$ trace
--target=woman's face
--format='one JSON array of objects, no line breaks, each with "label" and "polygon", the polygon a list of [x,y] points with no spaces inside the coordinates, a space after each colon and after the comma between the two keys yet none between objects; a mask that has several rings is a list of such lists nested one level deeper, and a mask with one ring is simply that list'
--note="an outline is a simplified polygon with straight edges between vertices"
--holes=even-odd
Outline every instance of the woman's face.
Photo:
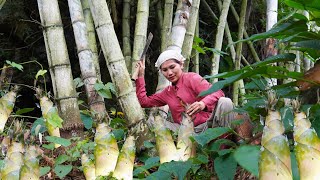
[{"label": "woman's face", "polygon": [[177,62],[177,61],[173,59],[168,59],[170,60],[167,60],[162,64],[160,68],[162,73],[168,80],[174,84],[178,81],[181,76],[182,72],[182,64]]}]

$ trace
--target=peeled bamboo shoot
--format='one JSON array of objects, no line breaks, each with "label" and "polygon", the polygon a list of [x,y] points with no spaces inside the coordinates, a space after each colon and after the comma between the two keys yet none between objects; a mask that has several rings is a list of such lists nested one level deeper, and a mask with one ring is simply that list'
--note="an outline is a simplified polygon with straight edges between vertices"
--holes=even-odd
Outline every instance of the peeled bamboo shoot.
[{"label": "peeled bamboo shoot", "polygon": [[170,130],[165,127],[163,121],[162,117],[159,115],[155,115],[154,117],[155,119],[154,128],[156,143],[156,147],[159,153],[160,161],[160,163],[163,163],[178,160],[177,154],[177,150],[171,135]]},{"label": "peeled bamboo shoot", "polygon": [[126,140],[123,146],[119,155],[117,164],[115,170],[113,174],[113,177],[117,178],[119,180],[123,180],[121,179],[128,180],[132,180],[133,178],[133,173],[135,154],[135,150],[136,150],[134,138],[133,136],[129,136]]},{"label": "peeled bamboo shoot", "polygon": [[265,125],[263,131],[262,142],[261,140],[262,149],[259,166],[259,180],[292,180],[292,176],[290,155],[290,151],[287,138],[283,134],[285,130],[283,125],[281,121],[281,116],[279,111],[269,110],[266,118]]},{"label": "peeled bamboo shoot", "polygon": [[192,150],[193,144],[191,140],[190,139],[190,135],[191,137],[194,133],[194,125],[192,120],[191,117],[184,113],[182,113],[182,121],[179,129],[177,146],[178,156],[179,156],[179,160],[186,161],[192,156]]},{"label": "peeled bamboo shoot", "polygon": [[111,132],[111,130],[106,123],[102,123],[98,125],[96,129],[95,140],[96,145],[94,150],[95,162],[95,172],[97,177],[100,176],[107,176],[112,172],[113,172],[116,166],[117,160],[119,155],[119,151],[118,147],[117,142],[114,136]]},{"label": "peeled bamboo shoot", "polygon": [[12,142],[9,147],[8,150],[7,155],[4,161],[4,167],[2,168],[1,175],[2,180],[19,180],[20,178],[20,170],[23,164],[23,156],[24,148],[22,143],[16,142]]},{"label": "peeled bamboo shoot", "polygon": [[[40,99],[40,105],[43,117],[45,120],[45,122],[49,135],[52,136],[60,137],[60,133],[59,126],[62,127],[61,125],[63,121],[59,116],[57,108],[54,106],[52,101],[46,96],[42,96]],[[62,145],[56,144],[55,145],[56,149]]]},{"label": "peeled bamboo shoot", "polygon": [[13,90],[9,92],[2,97],[0,99],[0,133],[3,132],[5,125],[10,115],[13,110],[14,107],[17,94],[18,87],[16,85]]},{"label": "peeled bamboo shoot", "polygon": [[21,177],[20,180],[39,180],[40,178],[40,169],[38,156],[40,155],[37,150],[36,146],[30,145],[26,150],[24,157],[24,164],[21,169],[20,176]]},{"label": "peeled bamboo shoot", "polygon": [[319,172],[320,164],[320,140],[317,134],[313,128],[311,128],[311,124],[305,113],[300,111],[296,110],[294,114],[294,133],[295,149],[295,153],[299,169],[300,179],[303,180],[316,180],[320,179],[320,170]]},{"label": "peeled bamboo shoot", "polygon": [[94,180],[96,179],[95,172],[95,166],[93,161],[89,159],[87,155],[86,154],[82,154],[81,158],[81,162],[83,169],[83,170],[86,180]]}]

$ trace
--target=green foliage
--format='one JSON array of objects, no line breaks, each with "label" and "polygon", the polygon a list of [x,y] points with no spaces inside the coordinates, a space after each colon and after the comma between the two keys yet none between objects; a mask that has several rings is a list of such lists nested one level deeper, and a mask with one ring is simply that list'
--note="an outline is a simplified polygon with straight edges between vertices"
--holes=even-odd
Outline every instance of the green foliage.
[{"label": "green foliage", "polygon": [[54,169],[54,170],[58,177],[62,179],[63,178],[72,170],[73,166],[71,165],[56,165]]},{"label": "green foliage", "polygon": [[198,135],[194,136],[195,141],[200,145],[203,146],[210,142],[211,140],[215,139],[224,134],[228,132],[231,132],[231,129],[226,127],[218,127],[216,128],[210,128],[208,129],[204,132]]},{"label": "green foliage", "polygon": [[49,142],[62,145],[62,146],[66,147],[71,145],[71,141],[67,139],[59,137],[53,136],[46,136],[45,139]]},{"label": "green foliage", "polygon": [[234,153],[234,157],[235,159],[238,163],[240,165],[245,169],[247,170],[257,177],[258,177],[259,172],[258,168],[258,164],[260,155],[260,146],[253,146],[246,145],[238,147]]},{"label": "green foliage", "polygon": [[80,112],[80,117],[83,123],[85,128],[89,130],[90,129],[92,128],[93,124],[93,118],[87,113],[83,111]]},{"label": "green foliage", "polygon": [[157,172],[153,173],[146,178],[147,180],[151,180],[156,179],[154,180],[159,180],[163,179],[164,180],[171,179],[172,177],[182,180],[186,177],[187,173],[191,168],[192,167],[192,163],[189,161],[183,162],[177,161],[174,161],[170,162],[161,164]]},{"label": "green foliage", "polygon": [[12,67],[16,68],[21,71],[23,71],[23,66],[20,64],[13,62],[12,62],[8,60],[6,60],[6,63],[10,65]]},{"label": "green foliage", "polygon": [[235,176],[237,165],[237,163],[234,158],[231,152],[230,154],[224,155],[226,156],[221,156],[217,157],[214,161],[214,167],[219,179],[232,180],[234,179],[234,174]]},{"label": "green foliage", "polygon": [[94,83],[94,88],[98,93],[98,94],[104,98],[108,99],[112,99],[112,96],[111,91],[113,94],[117,94],[116,93],[114,86],[111,82],[106,83],[108,84],[104,84],[100,82],[95,84]]}]

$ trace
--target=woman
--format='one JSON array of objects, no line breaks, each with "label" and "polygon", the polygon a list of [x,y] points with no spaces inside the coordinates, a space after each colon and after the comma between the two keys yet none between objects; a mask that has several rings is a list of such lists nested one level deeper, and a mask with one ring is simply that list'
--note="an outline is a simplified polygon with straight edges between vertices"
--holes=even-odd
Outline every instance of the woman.
[{"label": "woman", "polygon": [[191,72],[183,72],[183,67],[184,57],[178,52],[174,50],[166,50],[160,54],[155,64],[155,65],[164,76],[164,77],[170,81],[172,85],[170,85],[160,92],[149,96],[146,95],[145,82],[144,78],[145,70],[145,66],[143,61],[138,62],[136,66],[136,71],[133,76],[136,84],[136,93],[140,103],[143,108],[156,107],[168,105],[170,109],[174,123],[170,125],[166,124],[166,126],[172,130],[177,130],[182,119],[181,113],[185,112],[192,117],[194,121],[195,131],[198,133],[203,131],[209,127],[224,126],[231,126],[230,121],[234,119],[233,104],[229,98],[225,98],[222,90],[213,93],[203,97],[198,97],[199,93],[208,89],[212,86],[209,82],[202,78],[199,74]]}]

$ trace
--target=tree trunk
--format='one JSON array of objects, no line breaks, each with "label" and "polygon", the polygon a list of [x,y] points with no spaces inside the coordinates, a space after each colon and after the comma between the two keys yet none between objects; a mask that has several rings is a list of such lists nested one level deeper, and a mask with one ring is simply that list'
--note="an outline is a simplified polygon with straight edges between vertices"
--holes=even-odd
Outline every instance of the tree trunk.
[{"label": "tree trunk", "polygon": [[[163,23],[161,26],[161,52],[162,52],[167,48],[168,44],[168,40],[171,34],[172,22],[173,10],[173,6],[174,0],[165,0],[164,11],[164,18]],[[161,80],[157,83],[162,82],[162,80]]]},{"label": "tree trunk", "polygon": [[[224,31],[225,31],[225,25],[226,27],[228,13],[231,0],[224,0],[223,3],[219,20],[219,23],[217,27],[217,31],[215,41],[215,46],[214,48],[219,51],[221,51],[222,47]],[[212,64],[211,75],[215,75],[218,74],[219,69],[220,55],[221,54],[215,53],[212,59]],[[216,79],[212,82],[217,82],[217,78],[214,78]]]},{"label": "tree trunk", "polygon": [[190,14],[187,26],[186,34],[184,40],[182,48],[182,54],[186,59],[184,63],[184,69],[187,73],[188,72],[190,59],[192,48],[194,37],[196,26],[199,14],[199,10],[200,0],[193,0],[190,12]]},{"label": "tree trunk", "polygon": [[69,57],[65,40],[58,2],[59,1],[53,0],[49,1],[45,0],[38,0],[38,5],[40,16],[41,21],[43,29],[43,34],[46,47],[48,61],[51,77],[55,98],[57,102],[58,108],[61,116],[64,121],[63,126],[62,132],[63,136],[81,136],[83,125],[80,119],[80,114],[77,99],[76,91],[73,82],[73,78],[70,65]]},{"label": "tree trunk", "polygon": [[132,0],[124,0],[123,3],[123,8],[122,25],[122,34],[123,40],[122,38],[123,43],[123,47],[122,49],[128,71],[132,69],[131,58],[131,51],[130,34],[130,1]]},{"label": "tree trunk", "polygon": [[88,0],[81,0],[84,16],[85,21],[87,29],[88,35],[89,45],[93,55],[93,61],[97,76],[97,78],[100,82],[101,80],[101,76],[99,60],[97,44],[96,38],[96,34],[94,26],[94,24],[92,16],[90,9]]},{"label": "tree trunk", "polygon": [[132,84],[125,62],[114,28],[110,15],[106,1],[102,0],[89,0],[90,8],[93,16],[94,22],[99,39],[106,61],[106,62],[111,78],[116,90],[116,94],[119,103],[128,121],[128,125],[131,126],[135,124],[144,118],[144,112],[140,106],[134,90]]},{"label": "tree trunk", "polygon": [[68,0],[69,9],[76,43],[80,66],[82,78],[85,86],[86,93],[88,100],[88,105],[90,106],[90,110],[94,112],[96,120],[100,121],[106,117],[109,119],[107,115],[104,100],[97,92],[94,88],[94,85],[97,81],[97,75],[95,67],[93,61],[93,54],[89,46],[88,36],[87,29],[86,25],[84,21],[84,17],[80,0]]},{"label": "tree trunk", "polygon": [[150,0],[139,0],[138,3],[135,28],[135,33],[133,49],[132,58],[132,71],[130,72],[135,72],[136,66],[135,66],[138,61],[139,61],[147,38],[146,39],[147,34],[148,22],[149,12],[149,8]]}]

